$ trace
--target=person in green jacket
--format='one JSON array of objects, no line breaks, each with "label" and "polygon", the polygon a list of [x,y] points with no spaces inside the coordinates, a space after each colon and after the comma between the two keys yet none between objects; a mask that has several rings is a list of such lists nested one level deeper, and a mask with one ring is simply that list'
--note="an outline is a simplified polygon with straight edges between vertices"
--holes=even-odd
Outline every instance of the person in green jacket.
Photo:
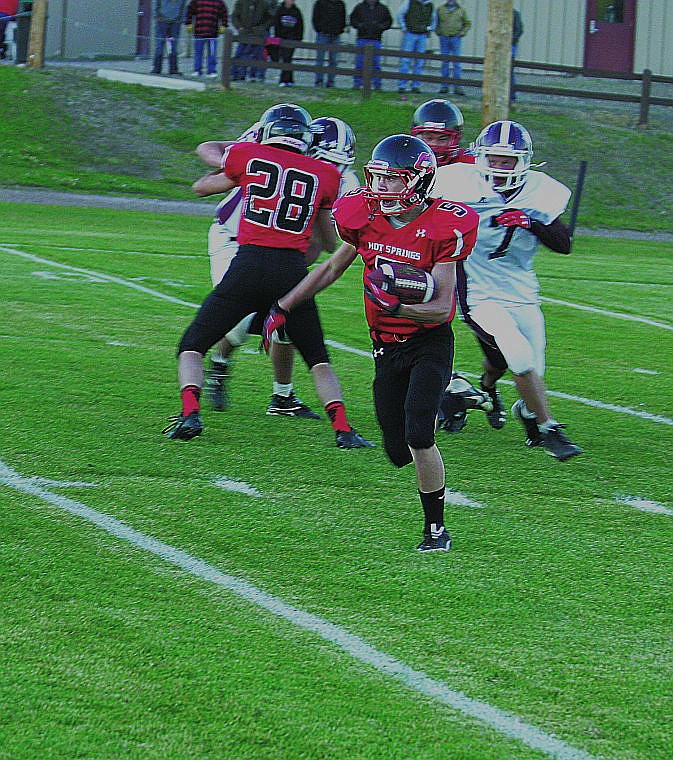
[{"label": "person in green jacket", "polygon": [[[470,29],[472,24],[465,10],[454,0],[448,0],[445,4],[437,9],[437,24],[436,31],[439,38],[441,55],[445,57],[450,56],[461,56],[462,39]],[[462,76],[462,67],[460,61],[443,60],[441,67],[442,78],[446,81],[439,90],[440,94],[447,94],[449,90],[448,83],[450,67],[453,66],[453,80],[460,80]],[[458,95],[464,95],[464,89],[454,82],[453,92]]]}]

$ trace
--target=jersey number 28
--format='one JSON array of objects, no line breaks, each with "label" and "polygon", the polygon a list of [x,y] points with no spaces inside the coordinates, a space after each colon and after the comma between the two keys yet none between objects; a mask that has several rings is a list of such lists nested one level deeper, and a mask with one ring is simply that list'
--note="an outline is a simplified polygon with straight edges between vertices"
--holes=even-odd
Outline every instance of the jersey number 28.
[{"label": "jersey number 28", "polygon": [[[284,169],[279,165],[263,159],[253,159],[248,163],[247,174],[256,176],[260,181],[248,184],[248,200],[244,213],[245,218],[252,223],[269,228],[273,227],[286,232],[301,233],[305,229],[312,211],[318,181],[315,175],[293,168]],[[270,204],[271,198],[276,200]]]}]

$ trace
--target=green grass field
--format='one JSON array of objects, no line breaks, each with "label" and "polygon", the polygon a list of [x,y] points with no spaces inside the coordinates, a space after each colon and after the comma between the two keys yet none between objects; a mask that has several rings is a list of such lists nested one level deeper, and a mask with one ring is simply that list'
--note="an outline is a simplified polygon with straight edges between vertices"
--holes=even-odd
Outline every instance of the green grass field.
[{"label": "green grass field", "polygon": [[[578,238],[570,258],[543,251],[537,256],[549,339],[547,380],[553,410],[586,453],[564,464],[524,446],[523,431],[510,419],[502,432],[490,429],[483,414],[472,411],[463,434],[439,437],[452,493],[446,519],[456,545],[445,557],[414,552],[422,526],[413,470],[396,471],[384,458],[371,404],[372,371],[357,265],[318,299],[332,354],[353,423],[379,446],[369,451],[337,451],[329,423],[266,417],[272,378],[267,358],[248,346],[235,361],[232,407],[224,414],[204,410],[205,434],[189,443],[166,441],[160,433],[167,416],[179,411],[174,346],[209,287],[205,218],[101,210],[0,204],[2,407],[0,458],[0,548],[2,668],[0,683],[0,758],[438,759],[501,760],[550,757],[664,760],[673,754],[673,489],[670,472],[672,438],[671,244]],[[457,368],[476,377],[480,352],[465,327],[457,323]],[[304,366],[297,368],[295,386],[307,404],[318,405]],[[512,384],[501,384],[508,407],[516,398]]]}]

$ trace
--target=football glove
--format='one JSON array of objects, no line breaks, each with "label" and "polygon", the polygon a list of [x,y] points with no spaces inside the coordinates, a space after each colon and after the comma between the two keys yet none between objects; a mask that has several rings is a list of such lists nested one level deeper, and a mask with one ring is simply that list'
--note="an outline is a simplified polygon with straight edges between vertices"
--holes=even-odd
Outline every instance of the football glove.
[{"label": "football glove", "polygon": [[[401,305],[399,297],[382,289],[371,280],[368,273],[364,274],[364,291],[367,298],[391,316],[395,316],[399,312]],[[394,285],[392,278],[386,277],[391,287]]]},{"label": "football glove", "polygon": [[520,210],[516,209],[510,209],[492,218],[494,223],[492,226],[515,227],[520,227],[524,229],[531,229],[531,221],[530,217]]},{"label": "football glove", "polygon": [[280,307],[276,301],[270,309],[264,321],[261,346],[268,355],[273,333],[277,330],[282,332],[288,316],[288,312]]}]

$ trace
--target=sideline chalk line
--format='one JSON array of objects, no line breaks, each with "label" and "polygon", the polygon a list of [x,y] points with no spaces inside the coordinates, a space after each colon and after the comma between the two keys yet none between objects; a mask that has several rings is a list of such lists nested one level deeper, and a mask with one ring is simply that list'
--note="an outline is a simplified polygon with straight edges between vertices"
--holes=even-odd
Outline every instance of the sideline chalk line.
[{"label": "sideline chalk line", "polygon": [[[131,288],[160,299],[173,303],[191,308],[198,309],[200,304],[191,303],[125,279],[101,273],[94,270],[76,267],[36,256],[4,245],[0,245],[0,250],[7,252],[38,263],[45,264],[99,278],[109,282]],[[626,414],[657,423],[673,426],[673,419],[626,407],[602,402],[557,391],[547,389],[548,395],[586,405],[595,408]],[[326,345],[358,355],[372,358],[370,352],[350,347],[337,341],[325,340]],[[590,310],[609,316],[616,316],[631,320],[645,322],[653,326],[659,325],[669,329],[673,327],[626,315],[594,309]],[[512,381],[500,380],[506,384],[512,384]],[[567,302],[557,302],[565,305],[574,306]],[[474,377],[470,373],[460,373]]]},{"label": "sideline chalk line", "polygon": [[592,756],[522,721],[516,716],[459,692],[373,647],[363,639],[324,619],[288,604],[242,579],[224,573],[200,559],[179,549],[132,528],[119,520],[75,500],[51,492],[33,479],[23,477],[0,460],[0,483],[26,494],[34,496],[62,510],[92,523],[116,538],[121,539],[180,568],[192,575],[227,589],[249,602],[285,620],[334,644],[357,660],[403,683],[415,691],[469,716],[504,735],[558,760],[592,760]]}]

